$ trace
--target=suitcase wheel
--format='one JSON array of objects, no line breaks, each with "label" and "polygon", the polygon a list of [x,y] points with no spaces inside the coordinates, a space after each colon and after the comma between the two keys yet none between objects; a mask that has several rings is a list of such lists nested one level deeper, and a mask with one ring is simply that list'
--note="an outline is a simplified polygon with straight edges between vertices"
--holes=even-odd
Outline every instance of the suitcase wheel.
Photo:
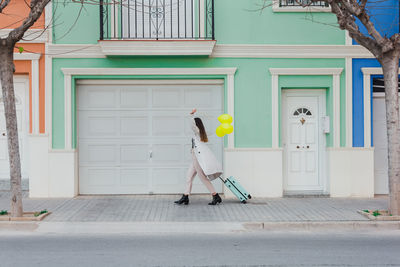
[{"label": "suitcase wheel", "polygon": [[246,204],[247,203],[246,200],[242,200],[241,202],[242,204]]},{"label": "suitcase wheel", "polygon": [[251,199],[252,198],[250,194],[248,195],[248,199]]}]

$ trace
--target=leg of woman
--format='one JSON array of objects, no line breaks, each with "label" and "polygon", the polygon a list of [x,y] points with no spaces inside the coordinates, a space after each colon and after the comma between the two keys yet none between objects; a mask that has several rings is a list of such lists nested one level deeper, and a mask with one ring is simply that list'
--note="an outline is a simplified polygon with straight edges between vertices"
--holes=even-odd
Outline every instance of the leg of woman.
[{"label": "leg of woman", "polygon": [[190,195],[192,189],[192,185],[194,177],[195,177],[197,172],[196,171],[193,164],[192,162],[188,170],[187,175],[187,180],[186,189],[184,194],[186,195]]},{"label": "leg of woman", "polygon": [[193,166],[197,173],[199,177],[203,183],[205,185],[212,195],[215,195],[216,193],[215,189],[212,184],[206,176],[200,166],[195,155],[193,154],[192,153],[193,161]]}]

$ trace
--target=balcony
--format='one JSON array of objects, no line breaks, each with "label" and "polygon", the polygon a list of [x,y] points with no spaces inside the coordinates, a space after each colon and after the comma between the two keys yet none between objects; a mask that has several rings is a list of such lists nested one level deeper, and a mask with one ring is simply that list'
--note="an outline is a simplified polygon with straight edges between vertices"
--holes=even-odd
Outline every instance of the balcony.
[{"label": "balcony", "polygon": [[110,0],[100,0],[100,38],[99,42],[103,53],[108,56],[129,55],[210,55],[215,45],[214,4],[214,0],[124,0],[120,1]]},{"label": "balcony", "polygon": [[326,2],[322,1],[311,2],[310,0],[275,0],[277,1],[273,1],[273,11],[276,12],[326,12],[330,12],[330,6]]}]

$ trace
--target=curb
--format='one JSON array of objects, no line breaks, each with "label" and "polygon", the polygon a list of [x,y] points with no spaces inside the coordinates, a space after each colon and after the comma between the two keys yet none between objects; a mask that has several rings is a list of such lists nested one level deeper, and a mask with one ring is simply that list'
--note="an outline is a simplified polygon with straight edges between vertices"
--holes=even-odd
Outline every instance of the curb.
[{"label": "curb", "polygon": [[243,225],[245,229],[252,230],[400,230],[400,221],[336,221],[329,221],[325,222],[271,222],[249,223],[244,223]]},{"label": "curb", "polygon": [[147,222],[142,222],[0,222],[0,234],[97,234],[115,234],[166,233],[224,233],[262,231],[331,231],[378,230],[400,230],[400,221],[338,221],[316,222]]}]

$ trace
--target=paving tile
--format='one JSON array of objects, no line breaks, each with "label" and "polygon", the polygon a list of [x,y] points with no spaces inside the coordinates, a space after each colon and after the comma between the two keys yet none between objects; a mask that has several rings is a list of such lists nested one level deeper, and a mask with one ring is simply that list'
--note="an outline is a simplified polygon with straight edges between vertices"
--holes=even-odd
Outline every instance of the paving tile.
[{"label": "paving tile", "polygon": [[[356,212],[361,209],[387,209],[388,197],[382,197],[370,199],[354,198],[272,198],[254,198],[244,205],[235,199],[224,199],[221,205],[209,206],[210,196],[206,195],[191,195],[189,205],[177,205],[173,203],[180,195],[93,196],[80,196],[73,198],[47,198],[37,199],[29,198],[28,192],[24,191],[24,209],[28,211],[47,209],[53,213],[44,220],[48,221],[95,222],[111,222],[115,221],[130,222],[148,221],[153,222],[207,222],[211,221],[220,222],[281,222],[328,221],[366,221],[365,217]],[[0,191],[0,209],[9,209],[10,195],[8,191]]]}]

